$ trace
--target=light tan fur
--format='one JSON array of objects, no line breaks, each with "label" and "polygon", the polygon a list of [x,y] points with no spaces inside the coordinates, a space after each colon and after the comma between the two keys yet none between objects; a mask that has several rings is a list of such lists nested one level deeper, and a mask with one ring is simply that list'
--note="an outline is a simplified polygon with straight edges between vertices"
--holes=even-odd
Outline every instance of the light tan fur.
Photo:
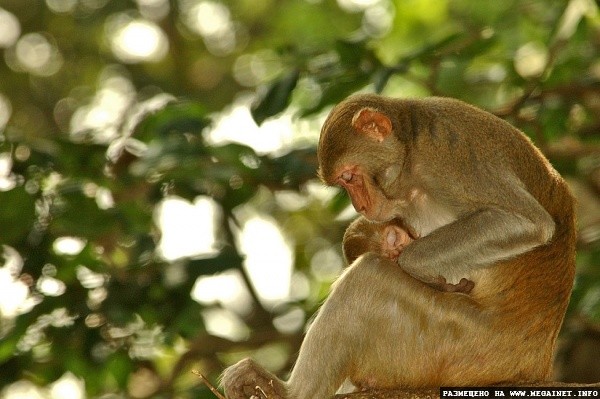
[{"label": "light tan fur", "polygon": [[[226,369],[222,383],[229,399],[249,398],[259,384],[271,399],[321,399],[330,397],[347,377],[361,388],[380,388],[482,385],[523,381],[538,382],[550,379],[554,345],[567,307],[574,276],[575,233],[573,199],[564,181],[524,134],[497,117],[459,101],[448,99],[401,100],[372,95],[353,96],[333,109],[323,127],[319,147],[320,177],[328,184],[339,184],[347,189],[357,210],[373,222],[393,224],[396,218],[415,240],[403,247],[394,261],[376,249],[386,226],[357,222],[346,237],[348,259],[358,258],[343,272],[307,333],[289,380],[284,383],[248,359]],[[474,285],[468,294],[435,289],[439,278],[454,282],[467,279]],[[357,125],[355,116],[365,109],[378,113],[367,123]]]}]

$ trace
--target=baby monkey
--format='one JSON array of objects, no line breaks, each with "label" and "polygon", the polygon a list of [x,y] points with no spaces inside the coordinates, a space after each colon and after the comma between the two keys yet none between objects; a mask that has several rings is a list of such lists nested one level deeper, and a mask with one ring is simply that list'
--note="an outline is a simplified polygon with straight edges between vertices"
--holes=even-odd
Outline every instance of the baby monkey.
[{"label": "baby monkey", "polygon": [[364,217],[360,216],[350,224],[344,235],[343,242],[343,249],[344,255],[348,264],[351,264],[361,255],[368,252],[373,252],[383,256],[392,260],[396,260],[404,248],[416,238],[403,225],[399,219],[394,219],[388,222],[382,223],[376,223],[370,221]]},{"label": "baby monkey", "polygon": [[[343,240],[343,248],[344,256],[348,265],[352,264],[358,257],[368,252],[372,252],[394,261],[395,262],[405,247],[418,238],[414,232],[404,225],[400,219],[393,219],[390,221],[382,223],[372,222],[361,215],[351,223],[345,232]],[[457,284],[453,284],[447,283],[443,277],[439,277],[436,282],[425,282],[431,287],[444,292],[456,292],[469,293],[474,287],[474,283],[466,278],[462,278]]]}]

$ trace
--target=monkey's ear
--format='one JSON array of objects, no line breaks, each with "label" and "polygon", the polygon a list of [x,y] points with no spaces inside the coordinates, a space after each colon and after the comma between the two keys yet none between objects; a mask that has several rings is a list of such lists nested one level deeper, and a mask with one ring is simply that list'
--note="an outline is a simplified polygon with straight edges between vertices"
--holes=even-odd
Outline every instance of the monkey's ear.
[{"label": "monkey's ear", "polygon": [[352,122],[352,126],[358,133],[362,133],[371,138],[381,142],[392,132],[392,124],[390,119],[384,114],[372,108],[364,108],[355,113]]}]

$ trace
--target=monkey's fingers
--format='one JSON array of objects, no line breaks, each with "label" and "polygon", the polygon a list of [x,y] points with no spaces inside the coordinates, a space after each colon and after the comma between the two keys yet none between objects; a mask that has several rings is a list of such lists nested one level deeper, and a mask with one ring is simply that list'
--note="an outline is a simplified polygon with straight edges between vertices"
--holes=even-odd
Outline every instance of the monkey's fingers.
[{"label": "monkey's fingers", "polygon": [[457,284],[453,284],[445,283],[444,291],[448,292],[463,293],[470,293],[474,287],[474,282],[471,281],[465,278],[462,278]]},{"label": "monkey's fingers", "polygon": [[457,286],[461,289],[456,292],[470,293],[474,287],[475,286],[474,282],[465,278],[462,278]]},{"label": "monkey's fingers", "polygon": [[474,287],[474,282],[471,281],[463,277],[459,282],[460,283],[454,284],[448,283],[444,277],[439,276],[433,281],[425,283],[435,289],[443,292],[458,293],[470,293]]},{"label": "monkey's fingers", "polygon": [[389,250],[384,250],[383,256],[393,261],[396,261],[398,258],[401,252],[401,249],[393,249]]}]

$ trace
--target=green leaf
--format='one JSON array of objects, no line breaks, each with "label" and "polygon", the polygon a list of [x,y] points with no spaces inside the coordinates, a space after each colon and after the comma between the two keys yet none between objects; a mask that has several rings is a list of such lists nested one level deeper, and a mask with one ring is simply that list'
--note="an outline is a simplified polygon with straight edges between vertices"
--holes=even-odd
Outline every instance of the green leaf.
[{"label": "green leaf", "polygon": [[335,45],[335,49],[342,65],[355,68],[359,68],[363,62],[367,61],[375,63],[379,63],[379,62],[372,51],[366,47],[366,42],[363,40],[338,40]]},{"label": "green leaf", "polygon": [[118,387],[122,389],[126,389],[130,374],[134,368],[133,362],[129,356],[125,352],[119,351],[112,354],[109,358],[106,364],[106,370],[111,372],[110,373],[117,383]]},{"label": "green leaf", "polygon": [[321,111],[327,106],[338,103],[350,95],[364,88],[371,81],[371,77],[370,73],[364,73],[360,71],[352,71],[342,75],[333,82],[328,83],[324,86],[320,100],[315,106],[302,112],[301,115],[304,117],[314,114]]},{"label": "green leaf", "polygon": [[298,190],[302,184],[309,180],[316,178],[317,174],[316,167],[317,163],[316,152],[315,148],[302,149],[294,150],[282,156],[269,160],[269,168],[273,181],[279,188],[292,189]]},{"label": "green leaf", "polygon": [[118,222],[115,216],[114,210],[108,210],[100,209],[95,199],[84,194],[82,186],[76,182],[69,181],[64,183],[60,188],[60,198],[57,200],[52,209],[53,218],[50,226],[53,233],[59,236],[65,235],[86,238],[99,238],[116,227]]},{"label": "green leaf", "polygon": [[198,335],[200,331],[204,330],[204,320],[201,312],[203,308],[201,305],[194,301],[190,301],[186,307],[179,311],[172,324],[172,328],[182,337],[192,339]]},{"label": "green leaf", "polygon": [[290,103],[291,95],[298,81],[300,74],[298,69],[294,69],[282,77],[271,84],[264,95],[260,99],[252,108],[252,115],[257,124],[261,124],[268,118],[276,115],[285,110]]},{"label": "green leaf", "polygon": [[350,205],[350,201],[349,197],[344,190],[340,189],[332,199],[329,203],[329,207],[331,211],[335,214],[339,214],[344,210]]},{"label": "green leaf", "polygon": [[403,56],[398,63],[402,65],[408,62],[416,60],[428,61],[434,58],[439,58],[441,54],[440,53],[446,50],[450,47],[456,45],[459,41],[464,39],[465,37],[463,33],[453,33],[433,43],[427,44],[412,52]]},{"label": "green leaf", "polygon": [[35,213],[35,200],[30,194],[26,192],[24,186],[19,186],[7,191],[0,191],[0,225],[3,229],[0,233],[0,243],[13,245],[27,235],[32,228],[36,218]]},{"label": "green leaf", "polygon": [[224,247],[217,256],[208,258],[190,259],[187,264],[188,275],[193,282],[197,277],[205,275],[211,275],[231,269],[235,269],[240,268],[243,260],[241,256],[230,247]]},{"label": "green leaf", "polygon": [[136,127],[133,135],[136,139],[147,142],[157,137],[163,137],[173,133],[187,133],[198,134],[205,128],[210,125],[207,112],[204,106],[196,102],[183,101],[168,104],[163,108],[145,117]]}]

